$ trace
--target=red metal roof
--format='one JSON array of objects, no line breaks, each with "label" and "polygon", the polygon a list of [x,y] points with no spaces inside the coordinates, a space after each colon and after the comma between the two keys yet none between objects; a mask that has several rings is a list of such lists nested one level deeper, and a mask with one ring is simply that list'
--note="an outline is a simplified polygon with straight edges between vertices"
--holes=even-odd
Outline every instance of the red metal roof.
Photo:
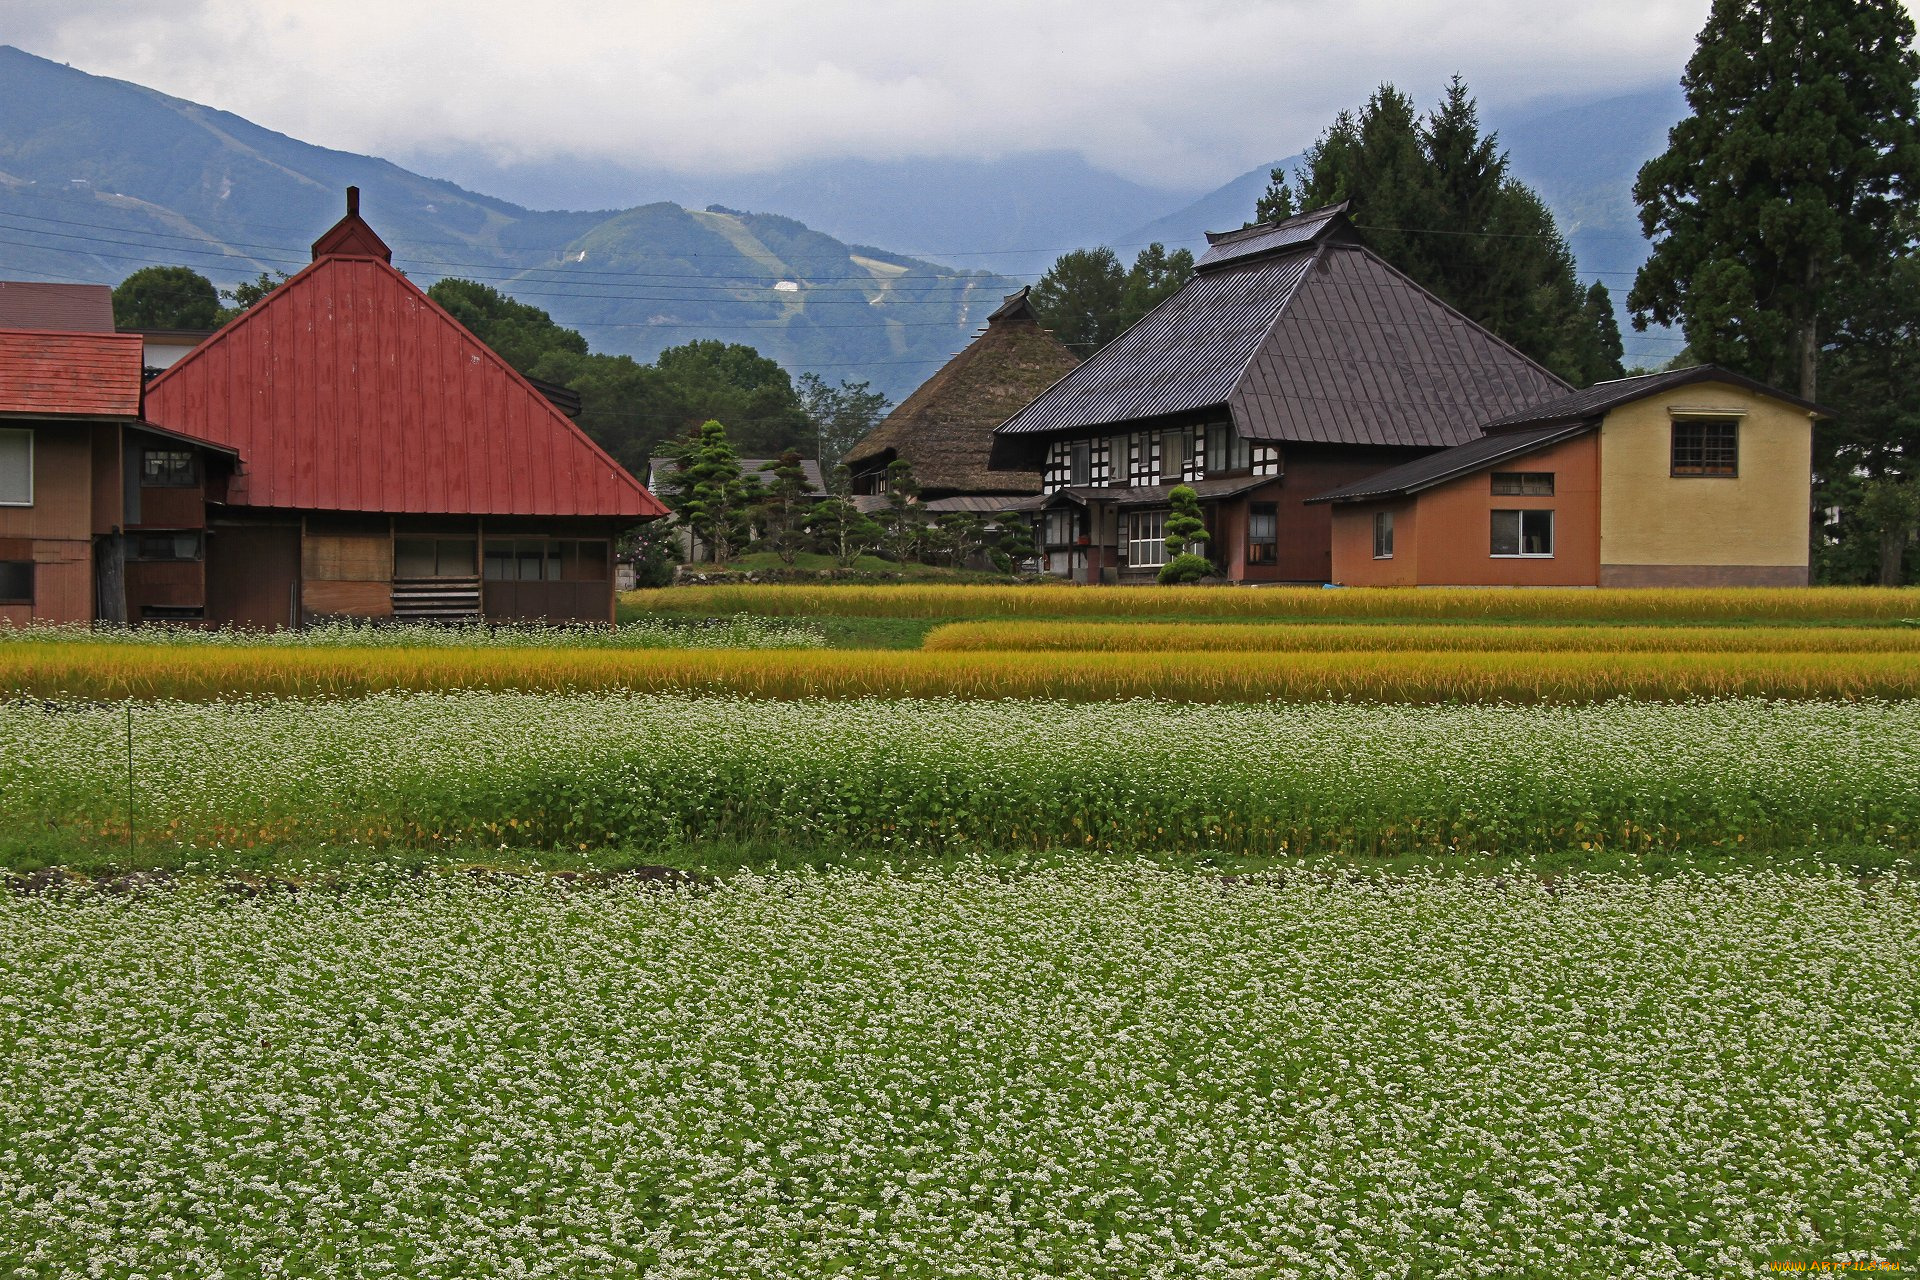
[{"label": "red metal roof", "polygon": [[159,376],[147,388],[146,418],[169,429],[240,449],[244,466],[228,491],[234,505],[312,510],[499,515],[646,517],[666,514],[664,506],[497,355],[385,261],[369,256],[324,255]]},{"label": "red metal roof", "polygon": [[143,341],[139,336],[89,332],[85,333],[0,329],[0,414],[102,417],[137,419],[141,411]]}]

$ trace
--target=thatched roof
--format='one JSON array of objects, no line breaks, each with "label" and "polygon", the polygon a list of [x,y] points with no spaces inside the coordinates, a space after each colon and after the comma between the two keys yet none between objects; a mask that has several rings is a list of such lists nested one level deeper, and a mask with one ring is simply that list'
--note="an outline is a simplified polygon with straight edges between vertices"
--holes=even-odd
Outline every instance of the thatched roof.
[{"label": "thatched roof", "polygon": [[960,494],[1026,494],[1040,491],[1039,475],[987,470],[994,429],[1078,365],[1078,358],[1040,325],[1023,287],[990,316],[986,329],[847,452],[844,462],[856,472],[884,467],[899,457],[910,463],[923,495],[932,498]]}]

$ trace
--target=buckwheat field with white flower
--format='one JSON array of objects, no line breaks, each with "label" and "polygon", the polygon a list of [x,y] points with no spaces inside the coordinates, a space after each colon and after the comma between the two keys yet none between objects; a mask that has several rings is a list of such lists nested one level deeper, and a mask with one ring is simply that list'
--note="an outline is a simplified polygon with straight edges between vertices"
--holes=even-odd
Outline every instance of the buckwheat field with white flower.
[{"label": "buckwheat field with white flower", "polygon": [[[1920,1264],[1920,720],[1911,593],[1177,593],[945,588],[758,588],[704,619],[698,594],[618,630],[348,627],[202,643],[188,632],[52,632],[0,643],[0,1065],[0,1277],[1058,1277],[1650,1277],[1755,1274],[1786,1263]],[[839,649],[863,635],[934,652]]]},{"label": "buckwheat field with white flower", "polygon": [[1920,895],[1911,884],[1757,875],[1639,880],[1221,878],[1113,868],[1105,871],[740,877],[711,888],[574,890],[401,879],[236,900],[211,892],[0,900],[0,1257],[27,1276],[1380,1276],[1748,1274],[1783,1256],[1914,1258],[1920,1196]]}]

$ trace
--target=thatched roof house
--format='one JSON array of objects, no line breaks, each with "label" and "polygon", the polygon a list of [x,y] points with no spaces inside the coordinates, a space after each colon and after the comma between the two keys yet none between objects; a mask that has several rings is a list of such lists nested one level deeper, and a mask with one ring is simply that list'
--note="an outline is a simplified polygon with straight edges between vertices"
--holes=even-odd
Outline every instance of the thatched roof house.
[{"label": "thatched roof house", "polygon": [[1078,358],[1041,326],[1024,287],[990,315],[986,329],[857,443],[843,459],[852,473],[855,494],[884,493],[886,468],[899,457],[910,463],[924,499],[934,500],[965,495],[1027,495],[1040,493],[1040,475],[989,471],[988,460],[994,430],[1079,364]]}]

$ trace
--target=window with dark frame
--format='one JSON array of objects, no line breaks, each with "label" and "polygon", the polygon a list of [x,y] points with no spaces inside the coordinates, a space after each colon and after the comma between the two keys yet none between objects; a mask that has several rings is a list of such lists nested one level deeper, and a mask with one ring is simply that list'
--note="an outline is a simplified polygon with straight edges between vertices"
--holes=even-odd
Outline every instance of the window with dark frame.
[{"label": "window with dark frame", "polygon": [[1491,493],[1496,496],[1555,496],[1555,474],[1551,472],[1493,472],[1491,479]]},{"label": "window with dark frame", "polygon": [[1498,557],[1547,558],[1553,556],[1554,536],[1553,510],[1549,509],[1509,510],[1494,510],[1491,514],[1491,556]]},{"label": "window with dark frame", "polygon": [[1375,512],[1373,524],[1373,555],[1375,559],[1389,559],[1394,557],[1394,513],[1387,511]]},{"label": "window with dark frame", "polygon": [[201,560],[202,546],[201,535],[198,531],[139,532],[131,536],[130,556],[133,560],[143,562],[188,562]]},{"label": "window with dark frame", "polygon": [[0,561],[0,604],[34,604],[34,563],[30,561]]},{"label": "window with dark frame", "polygon": [[1736,419],[1687,418],[1673,420],[1670,475],[1676,477],[1736,477],[1738,473],[1738,423]]},{"label": "window with dark frame", "polygon": [[1277,504],[1253,504],[1249,507],[1246,563],[1250,565],[1271,565],[1277,563]]},{"label": "window with dark frame", "polygon": [[145,448],[142,453],[140,484],[145,487],[193,487],[199,483],[197,460],[194,450],[182,448]]}]

